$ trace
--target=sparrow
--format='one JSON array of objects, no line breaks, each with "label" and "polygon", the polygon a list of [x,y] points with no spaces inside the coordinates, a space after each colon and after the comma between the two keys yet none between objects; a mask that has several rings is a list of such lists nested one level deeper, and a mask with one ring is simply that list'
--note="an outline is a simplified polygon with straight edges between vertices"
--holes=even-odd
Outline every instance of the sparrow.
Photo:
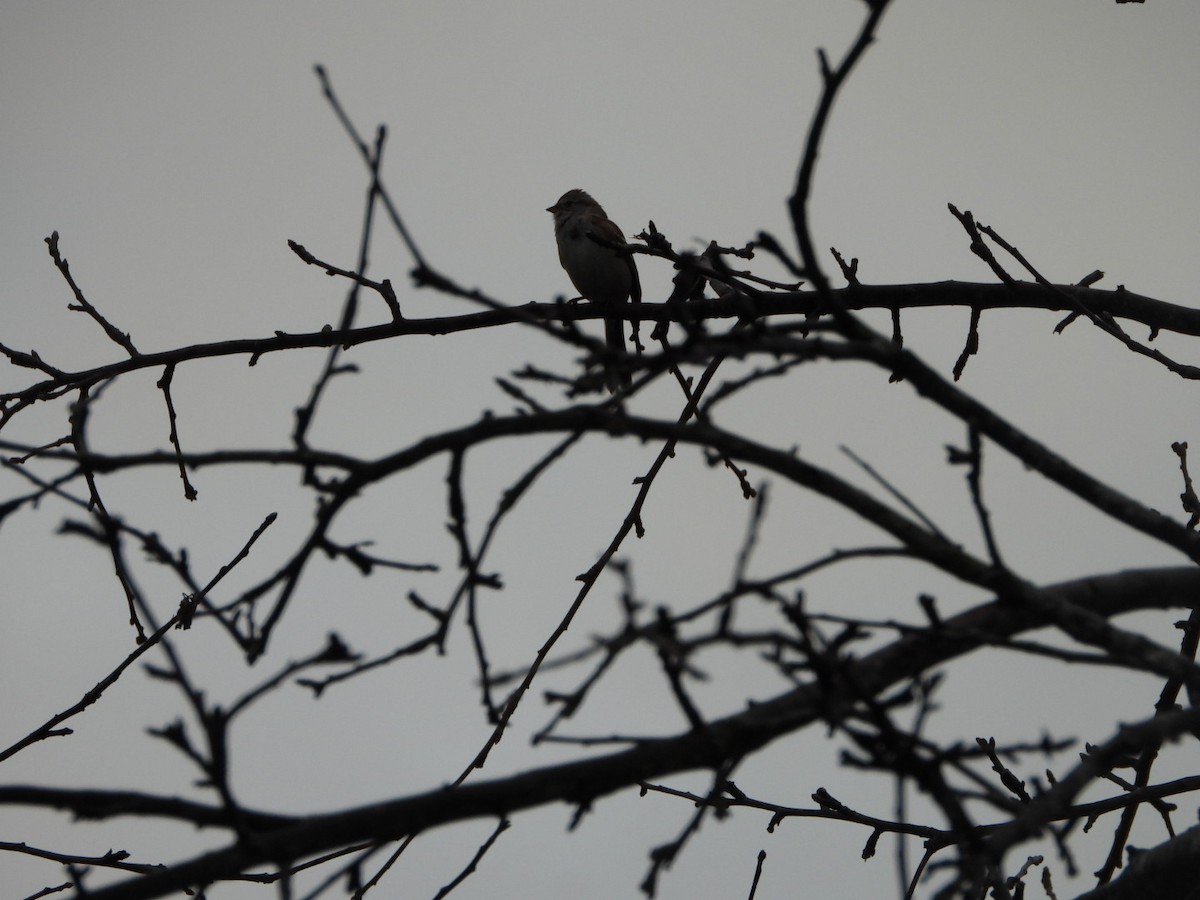
[{"label": "sparrow", "polygon": [[[641,288],[637,270],[632,255],[619,253],[612,247],[627,243],[621,229],[609,219],[601,206],[583,190],[571,189],[546,211],[552,213],[560,263],[583,298],[600,306],[611,306],[631,300],[636,304],[641,302]],[[606,343],[612,354],[621,355],[626,352],[623,318],[605,318]],[[610,393],[629,385],[632,379],[628,372],[610,372],[605,379]]]}]

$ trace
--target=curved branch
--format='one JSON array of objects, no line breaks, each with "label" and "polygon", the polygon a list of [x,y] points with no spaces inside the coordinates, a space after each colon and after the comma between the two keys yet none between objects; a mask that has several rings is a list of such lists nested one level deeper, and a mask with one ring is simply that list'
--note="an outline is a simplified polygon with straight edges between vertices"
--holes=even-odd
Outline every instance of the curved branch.
[{"label": "curved branch", "polygon": [[[786,291],[675,303],[649,303],[599,310],[590,304],[535,303],[452,316],[409,319],[338,331],[327,327],[318,331],[193,345],[140,355],[90,369],[60,373],[21,390],[0,395],[0,429],[25,407],[122,375],[146,369],[157,369],[195,360],[234,356],[247,356],[251,366],[264,354],[307,348],[350,347],[403,336],[439,336],[485,328],[537,322],[576,322],[616,315],[643,321],[693,323],[699,320],[743,317],[758,320],[772,316],[819,313],[823,308],[815,291]],[[1138,322],[1155,332],[1163,331],[1200,336],[1200,310],[1121,290],[1107,291],[1071,285],[1046,287],[1029,281],[1010,285],[947,281],[896,285],[856,285],[827,292],[837,307],[848,310],[919,308],[962,306],[973,310],[1019,308],[1074,312],[1082,301],[1095,313]],[[14,366],[31,354],[7,353]],[[554,335],[577,344],[563,330],[554,330]]]},{"label": "curved branch", "polygon": [[[706,729],[666,738],[640,741],[628,750],[601,757],[537,769],[506,778],[449,788],[323,815],[314,815],[142,877],[88,893],[90,900],[145,900],[192,886],[229,878],[258,863],[293,860],[362,841],[387,841],[446,824],[481,817],[496,817],[556,802],[582,804],[644,781],[690,770],[716,768],[724,761],[744,757],[778,738],[820,721],[828,710],[827,684],[812,682],[710,724]],[[1038,615],[997,599],[947,620],[937,629],[901,637],[855,663],[855,687],[871,695],[987,644],[1045,624]],[[1190,606],[1200,588],[1200,569],[1186,568],[1135,570],[1056,584],[1036,590],[1043,595],[1106,617],[1143,609]]]}]

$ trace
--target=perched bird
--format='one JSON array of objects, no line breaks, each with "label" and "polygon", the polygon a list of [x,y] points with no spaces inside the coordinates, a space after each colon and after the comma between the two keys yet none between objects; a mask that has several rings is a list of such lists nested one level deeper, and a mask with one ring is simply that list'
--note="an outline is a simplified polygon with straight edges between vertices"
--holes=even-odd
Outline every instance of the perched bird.
[{"label": "perched bird", "polygon": [[[625,238],[620,228],[609,219],[600,205],[582,189],[571,189],[546,211],[552,213],[560,263],[583,298],[598,305],[616,305],[631,300],[636,304],[641,302],[641,289],[636,266],[631,255],[618,253],[613,246],[625,244]],[[605,318],[606,343],[614,354],[625,354],[624,322],[620,317]],[[608,374],[606,382],[611,393],[631,383],[629,372]]]}]

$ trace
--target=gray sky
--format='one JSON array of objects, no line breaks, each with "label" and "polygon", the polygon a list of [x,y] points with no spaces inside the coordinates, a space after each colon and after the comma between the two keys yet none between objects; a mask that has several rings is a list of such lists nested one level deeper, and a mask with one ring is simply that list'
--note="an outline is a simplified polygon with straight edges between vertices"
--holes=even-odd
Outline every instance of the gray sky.
[{"label": "gray sky", "polygon": [[[452,277],[516,305],[567,293],[545,208],[570,186],[588,188],[630,235],[652,220],[681,247],[743,243],[763,228],[789,239],[784,207],[819,86],[815,48],[839,58],[857,28],[864,4],[835,0],[709,5],[615,1],[587,8],[557,2],[92,4],[6,2],[0,10],[0,342],[74,369],[118,358],[121,352],[78,313],[42,242],[54,230],[85,294],[144,350],[318,327],[337,318],[345,287],[302,265],[285,245],[292,238],[331,263],[353,268],[366,180],[356,155],[320,94],[312,64],[324,63],[344,104],[363,132],[388,124],[385,178],[423,252]],[[1164,2],[898,0],[835,111],[812,202],[817,243],[860,258],[863,282],[990,280],[945,204],[975,211],[1059,283],[1104,269],[1102,283],[1189,306],[1200,275],[1196,238],[1200,4]],[[450,659],[361,679],[314,704],[295,688],[270,701],[238,734],[236,782],[247,805],[295,812],[325,810],[432,787],[456,776],[484,736],[462,629]],[[1195,390],[1081,325],[1054,337],[1052,314],[986,314],[981,348],[962,385],[1090,471],[1160,510],[1175,512],[1180,487],[1171,440],[1198,440]],[[119,589],[99,553],[49,539],[67,509],[49,505],[0,531],[0,656],[6,745],[74,701],[132,648]],[[841,443],[872,461],[943,523],[975,538],[960,472],[946,470],[942,445],[964,439],[957,425],[915,410],[911,392],[865,370],[816,366],[801,379],[767,387],[727,421],[851,475]],[[485,334],[373,345],[351,354],[363,373],[337,382],[313,436],[328,448],[376,454],[511,405],[492,380],[528,360],[565,367],[566,351],[518,327]],[[488,611],[497,665],[519,665],[540,644],[626,510],[652,449],[595,442],[552,478],[495,551],[508,585]],[[457,896],[634,896],[650,848],[675,836],[691,807],[624,796],[601,802],[576,835],[563,836],[568,809],[523,815]],[[892,890],[891,847],[859,863],[864,833],[846,826],[793,822],[769,836],[765,819],[744,814],[706,828],[660,884],[660,897],[745,896],[759,847],[769,852],[760,898]],[[106,484],[109,506],[192,551],[199,571],[216,571],[272,509],[281,517],[235,582],[242,587],[273,569],[307,525],[312,507],[288,473],[211,472],[197,473],[200,501],[187,505],[170,471]],[[175,716],[179,698],[166,686],[130,678],[74,724],[76,735],[29,749],[3,765],[0,780],[184,792],[195,773],[141,730]],[[728,579],[746,509],[732,480],[681,453],[652,496],[646,539],[627,548],[648,602],[696,603]],[[991,494],[1008,560],[1035,581],[1180,560],[1035,480],[996,451],[989,456]],[[314,354],[180,367],[174,385],[185,447],[283,446],[322,357]],[[1157,688],[1146,680],[1117,695],[1092,671],[1035,714],[1025,704],[1051,671],[1018,659],[982,698],[977,681],[947,691],[946,731],[1036,738],[1043,727],[1084,729],[1091,695],[1111,704],[1085,738],[1102,739],[1111,720],[1147,715]],[[268,666],[313,650],[332,626],[365,652],[384,652],[420,625],[394,602],[417,583],[381,575],[363,583],[330,566],[315,571]],[[370,497],[342,523],[341,537],[376,537],[382,554],[453,564],[443,527],[443,460]],[[802,806],[820,785],[887,816],[887,784],[850,781],[832,764],[837,748],[815,733],[773,747],[737,780],[744,789]],[[764,572],[879,536],[782,485],[760,561]],[[127,824],[73,832],[63,818],[0,811],[0,836],[88,854],[124,846],[141,862],[191,855],[191,831],[146,834]],[[647,658],[645,671],[623,671],[569,733],[671,731],[684,727]],[[150,372],[119,383],[95,410],[94,444],[109,451],[166,446],[167,422]],[[869,570],[816,582],[813,602],[841,611],[905,617],[927,576]],[[466,862],[491,824],[422,837],[379,896],[430,896]],[[408,288],[409,258],[381,227],[369,274],[393,279],[409,317],[467,312],[466,303]],[[905,316],[907,343],[947,373],[963,343],[966,313],[941,310]],[[246,670],[227,646],[196,643],[184,651],[215,697],[233,698],[274,669]],[[534,698],[488,768],[491,776],[565,757],[524,740],[545,715]],[[526,455],[472,454],[476,526]],[[24,413],[4,437],[38,444],[63,435],[62,406]],[[49,867],[0,855],[0,880],[22,897],[55,880]],[[709,715],[730,713],[763,684],[719,683],[705,697]],[[575,640],[612,622],[614,581],[571,632]],[[168,612],[181,588],[149,567],[138,576]],[[647,300],[665,297],[669,267],[642,262]],[[663,415],[680,402],[664,385],[640,401]],[[3,367],[0,389],[25,385],[29,373]],[[977,598],[933,581],[950,607]],[[387,311],[366,301],[361,322],[384,321]],[[225,886],[213,900],[262,894]],[[703,790],[702,775],[671,782]],[[5,497],[20,486],[0,472]]]}]

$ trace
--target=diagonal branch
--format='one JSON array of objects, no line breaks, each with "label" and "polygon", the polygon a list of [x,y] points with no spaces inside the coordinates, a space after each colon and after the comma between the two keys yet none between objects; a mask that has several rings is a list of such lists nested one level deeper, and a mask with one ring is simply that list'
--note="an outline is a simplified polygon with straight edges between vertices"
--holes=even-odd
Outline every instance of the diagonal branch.
[{"label": "diagonal branch", "polygon": [[[827,715],[827,699],[820,684],[809,683],[730,716],[710,722],[704,731],[642,741],[630,749],[605,756],[533,770],[506,778],[451,787],[324,815],[307,816],[296,824],[277,828],[134,880],[93,891],[91,900],[145,900],[189,887],[232,877],[254,864],[301,858],[362,841],[385,841],[466,819],[498,816],[557,802],[578,805],[665,775],[698,769],[716,769],[779,738],[820,721]],[[904,636],[859,660],[855,670],[856,685],[867,695],[876,694],[925,670],[968,653],[982,645],[973,633],[1004,637],[1046,624],[1039,616],[1003,601],[992,601],[945,621],[943,629]],[[1041,594],[1072,605],[1085,604],[1097,615],[1108,617],[1142,608],[1189,607],[1200,588],[1200,571],[1190,568],[1132,571],[1037,588]],[[1012,826],[988,837],[996,847],[1010,846],[1013,839],[1058,814],[1093,775],[1098,763],[1080,768],[1062,783],[1070,783]]]}]

